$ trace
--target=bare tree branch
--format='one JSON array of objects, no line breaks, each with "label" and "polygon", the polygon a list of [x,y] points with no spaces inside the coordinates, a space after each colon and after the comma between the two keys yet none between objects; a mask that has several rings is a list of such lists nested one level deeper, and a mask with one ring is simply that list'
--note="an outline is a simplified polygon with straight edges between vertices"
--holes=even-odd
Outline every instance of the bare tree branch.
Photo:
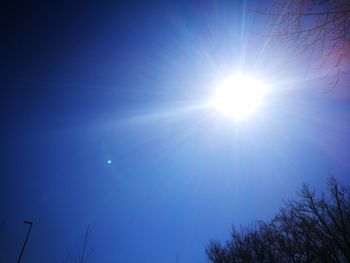
[{"label": "bare tree branch", "polygon": [[249,227],[243,227],[238,231],[233,228],[232,238],[224,244],[217,241],[210,243],[206,250],[209,261],[215,263],[250,262],[289,262],[302,263],[331,262],[350,262],[350,246],[349,242],[350,234],[349,230],[350,222],[348,219],[350,215],[350,190],[340,184],[334,178],[330,178],[327,198],[324,193],[317,197],[315,193],[309,186],[305,185],[299,193],[299,200],[292,200],[285,203],[285,207],[281,209],[277,215],[269,222],[258,222],[254,225]]},{"label": "bare tree branch", "polygon": [[337,85],[341,76],[349,70],[347,66],[350,61],[350,1],[346,0],[281,0],[274,4],[274,11],[257,11],[257,13],[265,15],[272,19],[273,31],[268,35],[279,40],[284,44],[289,46],[291,55],[296,55],[305,54],[309,55],[309,59],[322,66],[329,65],[327,66],[336,70],[335,79],[333,86]]}]

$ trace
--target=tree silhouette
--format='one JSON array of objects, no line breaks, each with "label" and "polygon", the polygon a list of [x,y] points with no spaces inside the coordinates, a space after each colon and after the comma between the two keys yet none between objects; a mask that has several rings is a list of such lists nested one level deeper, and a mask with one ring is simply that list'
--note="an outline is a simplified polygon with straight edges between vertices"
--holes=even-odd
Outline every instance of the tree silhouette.
[{"label": "tree silhouette", "polygon": [[307,52],[316,59],[321,65],[330,64],[337,69],[337,82],[341,73],[347,72],[346,65],[350,60],[350,1],[346,0],[277,0],[274,6],[274,11],[269,10],[260,12],[269,15],[272,19],[273,28],[272,36],[281,40],[291,46],[292,50],[291,54],[298,54]]},{"label": "tree silhouette", "polygon": [[284,206],[270,222],[264,222],[260,221],[251,226],[245,227],[241,227],[239,231],[234,228],[230,240],[223,244],[218,241],[211,241],[205,251],[210,262],[217,263],[258,262],[289,262],[293,263],[334,262],[350,262],[350,192],[348,188],[338,183],[334,178],[329,178],[327,195],[323,193],[317,197],[315,193],[308,185],[304,185],[302,189],[299,193],[300,199],[286,202]]},{"label": "tree silhouette", "polygon": [[73,256],[69,254],[64,261],[64,262],[69,263],[86,263],[88,259],[88,258],[92,253],[93,250],[92,249],[90,243],[90,234],[91,230],[90,225],[88,225],[83,235],[82,236],[82,244],[79,250],[78,255],[74,256]]},{"label": "tree silhouette", "polygon": [[0,224],[0,235],[2,231],[5,224],[5,219],[1,219]]}]

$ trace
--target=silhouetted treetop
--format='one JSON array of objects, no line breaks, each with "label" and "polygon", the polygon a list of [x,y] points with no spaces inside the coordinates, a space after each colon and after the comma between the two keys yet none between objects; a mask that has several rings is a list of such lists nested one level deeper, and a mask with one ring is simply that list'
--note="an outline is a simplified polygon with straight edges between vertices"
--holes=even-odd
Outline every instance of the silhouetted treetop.
[{"label": "silhouetted treetop", "polygon": [[341,73],[347,73],[349,69],[347,66],[350,61],[350,1],[346,0],[276,0],[272,9],[260,12],[269,15],[272,19],[272,32],[270,37],[279,39],[285,44],[292,48],[291,55],[306,53],[315,59],[320,66],[327,64],[327,65],[336,70],[337,82]]},{"label": "silhouetted treetop", "polygon": [[261,262],[311,263],[315,262],[350,262],[350,193],[349,188],[338,183],[334,178],[329,178],[328,192],[317,195],[308,185],[304,185],[302,189],[299,193],[300,199],[286,202],[285,206],[276,214],[270,222],[264,222],[260,221],[249,227],[241,227],[239,231],[234,228],[230,240],[223,244],[218,241],[211,241],[206,249],[206,253],[209,261],[214,263]]}]

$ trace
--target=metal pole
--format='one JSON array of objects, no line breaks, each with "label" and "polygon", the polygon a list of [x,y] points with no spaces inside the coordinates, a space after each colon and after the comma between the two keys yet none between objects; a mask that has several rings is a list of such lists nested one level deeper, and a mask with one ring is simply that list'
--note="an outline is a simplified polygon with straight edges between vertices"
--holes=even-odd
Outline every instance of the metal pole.
[{"label": "metal pole", "polygon": [[21,258],[23,253],[28,239],[30,234],[33,223],[29,221],[24,221],[25,224],[29,224],[30,225],[29,229],[27,233],[27,235],[22,248],[20,255],[18,259],[17,263],[20,263]]}]

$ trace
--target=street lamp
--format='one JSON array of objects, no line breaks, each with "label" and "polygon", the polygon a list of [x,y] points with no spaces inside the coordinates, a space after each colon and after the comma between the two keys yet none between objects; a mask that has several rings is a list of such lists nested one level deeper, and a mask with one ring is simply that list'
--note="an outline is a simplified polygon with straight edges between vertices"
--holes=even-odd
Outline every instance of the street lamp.
[{"label": "street lamp", "polygon": [[26,238],[23,245],[20,255],[18,259],[17,263],[20,263],[21,258],[23,253],[28,239],[30,234],[33,223],[29,221],[24,221],[24,223],[29,225],[29,227]]}]

